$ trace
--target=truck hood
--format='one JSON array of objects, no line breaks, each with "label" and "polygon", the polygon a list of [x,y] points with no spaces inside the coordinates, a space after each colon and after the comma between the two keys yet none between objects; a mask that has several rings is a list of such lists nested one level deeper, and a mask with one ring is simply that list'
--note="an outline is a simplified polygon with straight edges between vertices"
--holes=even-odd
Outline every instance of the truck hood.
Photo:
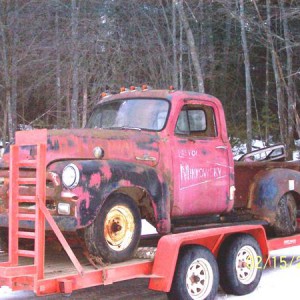
[{"label": "truck hood", "polygon": [[[46,157],[47,165],[54,161],[63,160],[90,159],[96,159],[94,153],[95,147],[101,147],[104,152],[104,156],[100,159],[109,160],[118,160],[136,162],[153,166],[157,164],[159,159],[159,150],[158,143],[159,137],[157,133],[134,130],[114,130],[92,129],[84,129],[50,130],[43,129],[30,131],[17,132],[16,137],[16,144],[24,144],[29,145],[39,143],[47,143],[47,152]],[[21,146],[21,159],[34,159],[36,154],[36,149],[32,146]],[[8,166],[9,162],[9,149],[5,150],[0,167]]]}]

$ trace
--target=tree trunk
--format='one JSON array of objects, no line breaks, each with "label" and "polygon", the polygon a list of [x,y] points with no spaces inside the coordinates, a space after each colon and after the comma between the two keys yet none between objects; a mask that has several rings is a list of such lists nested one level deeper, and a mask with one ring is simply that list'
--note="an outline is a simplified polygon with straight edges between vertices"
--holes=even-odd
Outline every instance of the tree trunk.
[{"label": "tree trunk", "polygon": [[8,132],[8,137],[10,142],[12,142],[14,137],[14,134],[12,124],[11,90],[10,64],[10,60],[8,50],[7,31],[6,33],[7,23],[7,11],[10,9],[7,7],[8,3],[4,2],[0,2],[0,11],[4,10],[3,11],[3,12],[0,16],[3,14],[4,18],[1,20],[0,25],[1,34],[2,42],[2,53],[3,71],[4,83],[5,93],[5,97],[6,109],[5,113],[7,114]]},{"label": "tree trunk", "polygon": [[269,125],[270,120],[269,115],[270,111],[269,110],[269,88],[270,84],[269,75],[269,58],[270,54],[269,51],[269,47],[267,47],[266,52],[266,62],[265,66],[266,70],[265,81],[265,107],[264,111],[265,117],[264,119],[265,123],[265,142],[268,147],[269,144]]},{"label": "tree trunk", "polygon": [[244,4],[244,0],[240,0],[239,2],[240,6],[240,16],[241,34],[242,42],[244,57],[245,75],[246,95],[246,122],[247,130],[246,128],[247,134],[247,152],[253,151],[252,150],[252,109],[251,88],[250,63],[248,45],[247,46],[246,29],[245,21]]},{"label": "tree trunk", "polygon": [[276,53],[271,32],[271,19],[270,0],[266,0],[267,18],[267,36],[268,44],[271,49],[271,53],[272,63],[274,73],[276,88],[277,101],[278,109],[278,116],[280,132],[280,139],[282,143],[286,143],[286,127],[284,115],[284,99],[281,84],[278,64],[277,63],[277,53]]},{"label": "tree trunk", "polygon": [[173,85],[175,89],[178,89],[178,73],[177,54],[177,48],[176,29],[177,25],[176,27],[177,22],[176,17],[176,9],[175,0],[173,0],[172,3],[172,43],[173,61],[173,70],[172,75],[173,81]]},{"label": "tree trunk", "polygon": [[11,127],[12,135],[10,139],[14,138],[15,132],[17,129],[17,100],[18,94],[17,90],[18,72],[18,63],[17,50],[19,37],[18,34],[18,30],[19,18],[18,9],[19,9],[18,5],[18,1],[14,1],[14,22],[12,26],[13,28],[12,33],[13,31],[12,42],[12,49],[11,54],[12,52],[11,65],[11,113],[10,111],[11,117]]},{"label": "tree trunk", "polygon": [[83,81],[83,104],[82,121],[82,128],[84,128],[86,124],[87,120],[87,116],[88,92],[88,84],[87,75],[85,75]]},{"label": "tree trunk", "polygon": [[55,18],[55,34],[56,54],[56,101],[57,105],[56,116],[56,122],[58,127],[61,127],[62,119],[62,109],[61,88],[61,60],[60,51],[59,30],[59,22],[58,11],[56,11]]},{"label": "tree trunk", "polygon": [[191,29],[186,15],[184,9],[183,4],[183,0],[178,0],[180,1],[176,1],[176,5],[186,33],[187,37],[187,41],[191,55],[193,65],[196,75],[198,86],[198,90],[201,94],[205,92],[204,87],[204,83],[201,66],[200,65],[199,56],[195,43],[194,37]]},{"label": "tree trunk", "polygon": [[72,14],[71,18],[72,36],[73,55],[72,62],[73,71],[72,76],[72,88],[71,111],[71,127],[73,128],[77,128],[78,126],[78,113],[77,109],[78,105],[79,89],[79,80],[78,76],[79,72],[79,65],[78,32],[78,25],[79,9],[77,5],[77,1],[76,0],[72,0]]},{"label": "tree trunk", "polygon": [[[231,37],[232,19],[231,13],[232,9],[232,3],[230,0],[228,4],[229,5],[227,14],[226,18],[225,37],[223,48],[222,71],[221,75],[223,79],[221,85],[221,91],[222,99],[224,103],[228,103],[227,94],[227,88],[228,90],[227,81],[228,76],[227,71],[228,73],[229,57],[230,57],[229,53],[231,41]],[[224,109],[226,109],[227,105],[226,106],[225,104]]]},{"label": "tree trunk", "polygon": [[216,83],[215,76],[215,63],[216,65],[215,58],[215,49],[213,35],[213,23],[212,16],[213,12],[212,1],[210,0],[208,6],[209,7],[208,14],[208,25],[207,29],[208,41],[208,51],[209,71],[209,82],[210,92],[211,94],[215,94],[215,87]]},{"label": "tree trunk", "polygon": [[287,61],[286,62],[286,68],[287,86],[288,106],[287,127],[288,125],[287,132],[287,148],[288,158],[292,160],[292,153],[294,146],[294,132],[296,101],[294,91],[294,84],[292,74],[293,73],[292,68],[292,63],[293,65],[292,58],[293,54],[292,53],[292,46],[290,38],[290,34],[286,15],[285,6],[284,2],[278,1],[279,3],[283,27],[285,44],[286,56]]},{"label": "tree trunk", "polygon": [[[179,62],[179,84],[180,90],[183,90],[183,25],[181,19],[180,21],[180,27],[179,46],[180,51]],[[192,72],[190,67],[190,79],[192,76]],[[193,90],[192,86],[191,85],[191,90]],[[190,58],[190,53],[189,56]]]}]

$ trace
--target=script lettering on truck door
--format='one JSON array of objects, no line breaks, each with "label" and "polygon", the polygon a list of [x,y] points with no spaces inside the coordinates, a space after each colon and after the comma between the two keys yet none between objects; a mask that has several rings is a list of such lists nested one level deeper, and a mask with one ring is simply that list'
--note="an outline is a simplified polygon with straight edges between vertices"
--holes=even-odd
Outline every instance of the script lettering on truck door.
[{"label": "script lettering on truck door", "polygon": [[180,110],[179,116],[176,124],[173,145],[173,156],[177,158],[173,162],[174,174],[178,174],[174,180],[177,187],[174,199],[173,216],[180,215],[203,214],[222,210],[223,205],[226,210],[226,200],[229,196],[229,172],[228,151],[218,131],[218,119],[213,106],[205,105],[195,101],[189,100],[184,103]]}]

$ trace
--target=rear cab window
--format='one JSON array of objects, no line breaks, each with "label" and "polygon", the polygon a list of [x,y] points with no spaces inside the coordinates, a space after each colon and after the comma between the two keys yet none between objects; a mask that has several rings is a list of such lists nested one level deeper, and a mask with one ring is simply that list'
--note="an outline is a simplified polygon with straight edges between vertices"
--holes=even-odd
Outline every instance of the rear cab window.
[{"label": "rear cab window", "polygon": [[192,137],[201,139],[202,138],[214,138],[218,135],[215,117],[214,111],[212,107],[203,105],[184,105],[180,113],[176,124],[175,135]]}]

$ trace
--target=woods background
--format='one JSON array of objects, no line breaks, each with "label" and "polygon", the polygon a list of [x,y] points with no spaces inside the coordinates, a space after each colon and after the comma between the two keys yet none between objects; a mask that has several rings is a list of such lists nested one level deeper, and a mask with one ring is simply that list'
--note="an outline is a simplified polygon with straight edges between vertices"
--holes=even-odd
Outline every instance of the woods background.
[{"label": "woods background", "polygon": [[84,127],[89,113],[103,91],[108,90],[118,92],[121,86],[140,85],[146,83],[154,88],[165,89],[171,85],[179,89],[199,91],[214,95],[222,101],[225,109],[230,136],[247,141],[249,151],[253,137],[268,142],[285,142],[291,151],[295,140],[299,138],[300,124],[297,109],[299,105],[300,79],[300,1],[268,0],[182,1],[168,0],[146,1],[130,0],[126,1],[112,0],[86,1],[82,0],[58,1],[0,0],[0,136],[5,140],[12,140],[16,129],[28,125],[37,128],[51,128]]}]

